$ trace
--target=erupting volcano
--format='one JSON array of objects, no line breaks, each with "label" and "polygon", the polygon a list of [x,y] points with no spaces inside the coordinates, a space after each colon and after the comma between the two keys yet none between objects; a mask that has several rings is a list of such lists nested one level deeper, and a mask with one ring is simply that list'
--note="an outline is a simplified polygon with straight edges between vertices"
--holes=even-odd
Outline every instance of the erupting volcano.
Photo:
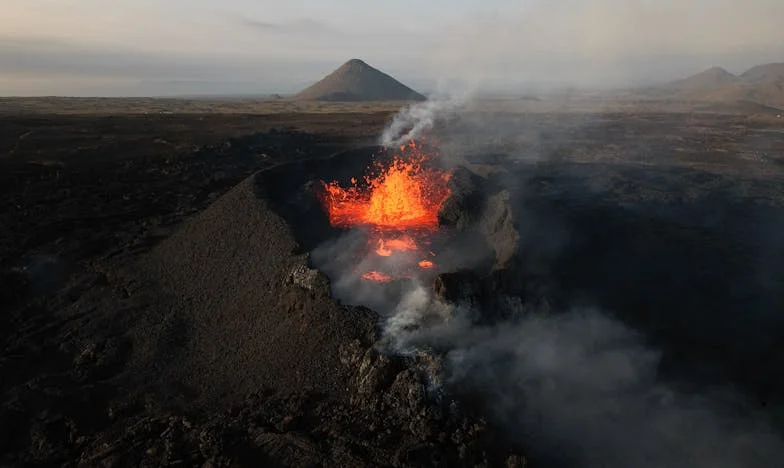
[{"label": "erupting volcano", "polygon": [[[448,172],[427,166],[431,156],[412,140],[408,145],[402,146],[389,164],[377,163],[361,183],[355,178],[351,178],[351,187],[343,188],[335,181],[323,184],[322,201],[331,225],[337,227],[359,227],[368,233],[369,251],[382,258],[395,258],[395,276],[410,276],[412,270],[429,270],[434,268],[434,253],[425,248],[434,232],[438,230],[438,210],[450,193],[447,185],[450,176]],[[380,282],[386,282],[392,279],[391,272],[370,271],[361,275],[363,279]]]}]

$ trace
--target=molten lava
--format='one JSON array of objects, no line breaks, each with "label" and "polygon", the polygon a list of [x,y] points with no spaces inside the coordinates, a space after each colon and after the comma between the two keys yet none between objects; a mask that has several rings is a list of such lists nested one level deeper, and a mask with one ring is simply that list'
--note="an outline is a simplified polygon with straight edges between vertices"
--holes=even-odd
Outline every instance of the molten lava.
[{"label": "molten lava", "polygon": [[362,278],[368,280],[378,282],[388,282],[393,279],[389,276],[380,272],[375,271],[371,271],[366,273],[362,275]]},{"label": "molten lava", "polygon": [[[420,260],[426,253],[421,251],[421,246],[427,244],[428,237],[438,228],[438,212],[442,203],[449,195],[449,172],[426,166],[428,157],[414,141],[400,148],[400,154],[395,155],[387,166],[376,164],[374,175],[365,176],[362,185],[353,177],[348,188],[341,187],[337,182],[325,183],[322,200],[331,224],[337,227],[361,227],[369,232],[371,250],[380,257],[397,257],[399,263],[408,261],[415,269],[430,270],[436,265],[429,259]],[[367,280],[385,282],[393,279],[388,275],[374,270],[361,276]],[[434,253],[428,251],[432,258]]]},{"label": "molten lava", "polygon": [[387,257],[391,256],[393,252],[400,251],[416,251],[418,248],[416,242],[409,236],[405,235],[399,238],[388,239],[380,238],[378,240],[376,253],[381,256]]},{"label": "molten lava", "polygon": [[407,158],[396,154],[389,167],[381,167],[378,176],[374,177],[369,176],[365,177],[366,186],[361,188],[353,178],[351,188],[344,189],[335,182],[325,184],[324,202],[332,225],[345,227],[360,225],[367,225],[379,229],[403,230],[408,229],[436,229],[438,225],[437,215],[439,207],[449,194],[447,186],[449,173],[435,169],[424,168],[425,156],[416,145],[410,145],[413,155]]}]

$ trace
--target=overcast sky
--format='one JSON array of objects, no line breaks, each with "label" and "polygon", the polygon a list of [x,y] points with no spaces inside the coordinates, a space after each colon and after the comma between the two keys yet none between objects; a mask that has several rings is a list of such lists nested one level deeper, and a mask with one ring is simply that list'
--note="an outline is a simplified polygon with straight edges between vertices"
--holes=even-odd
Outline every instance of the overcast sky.
[{"label": "overcast sky", "polygon": [[257,93],[287,93],[299,90],[351,58],[361,58],[413,87],[428,88],[457,80],[465,86],[517,90],[533,85],[629,86],[673,79],[717,64],[738,73],[755,64],[784,60],[784,0],[397,0],[393,1],[331,0],[0,0],[0,95],[143,95]]}]

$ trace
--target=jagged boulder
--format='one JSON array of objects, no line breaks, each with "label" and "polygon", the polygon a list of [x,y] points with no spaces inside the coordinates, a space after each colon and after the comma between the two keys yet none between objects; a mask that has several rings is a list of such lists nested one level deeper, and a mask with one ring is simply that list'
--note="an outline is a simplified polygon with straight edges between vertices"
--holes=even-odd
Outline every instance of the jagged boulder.
[{"label": "jagged boulder", "polygon": [[440,225],[454,228],[461,233],[472,231],[480,234],[486,244],[493,252],[495,258],[491,270],[503,269],[517,253],[519,235],[515,225],[510,192],[506,190],[497,190],[489,180],[480,176],[462,165],[453,170],[448,186],[451,193],[439,209],[438,218]]},{"label": "jagged boulder", "polygon": [[460,230],[466,230],[480,219],[485,199],[483,188],[486,184],[486,180],[465,167],[459,166],[452,171],[448,185],[450,195],[442,204],[439,210],[438,219],[440,225],[454,227]]},{"label": "jagged boulder", "polygon": [[388,388],[394,382],[395,378],[401,367],[398,362],[370,347],[360,361],[357,370],[357,388],[359,395],[371,395]]},{"label": "jagged boulder", "polygon": [[434,290],[437,298],[444,302],[455,304],[461,304],[471,306],[477,306],[481,304],[483,295],[481,278],[475,273],[467,270],[463,270],[455,272],[447,272],[438,275],[434,282]]},{"label": "jagged boulder", "polygon": [[478,224],[478,229],[495,253],[495,263],[492,269],[497,270],[505,267],[510,263],[517,253],[520,236],[515,226],[510,199],[510,192],[505,190],[491,196],[487,200],[482,214]]}]

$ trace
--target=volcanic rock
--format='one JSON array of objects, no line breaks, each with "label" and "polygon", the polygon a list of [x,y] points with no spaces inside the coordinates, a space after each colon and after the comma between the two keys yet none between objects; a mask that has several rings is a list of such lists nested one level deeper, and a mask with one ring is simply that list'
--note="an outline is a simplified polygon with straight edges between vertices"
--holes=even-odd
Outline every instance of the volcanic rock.
[{"label": "volcanic rock", "polygon": [[321,466],[322,455],[321,455],[317,445],[312,441],[300,434],[296,434],[286,433],[282,434],[264,431],[260,431],[260,433],[253,438],[253,442],[262,452],[267,453],[269,457],[275,460],[283,466],[312,467],[316,467]]},{"label": "volcanic rock", "polygon": [[528,294],[528,278],[524,277],[519,262],[520,236],[516,224],[512,204],[512,193],[508,190],[500,190],[488,179],[481,177],[464,167],[454,169],[450,184],[451,195],[442,206],[439,215],[439,223],[444,226],[453,226],[458,232],[448,246],[451,250],[446,253],[446,257],[458,256],[463,262],[455,271],[442,273],[435,279],[434,290],[436,297],[444,303],[468,307],[471,312],[470,320],[476,323],[490,323],[520,315],[526,309],[523,305]]},{"label": "volcanic rock", "polygon": [[511,195],[508,190],[498,191],[489,180],[464,167],[460,166],[453,170],[449,183],[450,195],[442,204],[438,214],[439,225],[453,227],[460,232],[477,232],[484,241],[478,243],[465,234],[461,236],[460,242],[471,244],[474,251],[481,250],[483,244],[492,251],[493,260],[491,270],[503,268],[517,253],[519,237],[515,224],[510,199]]},{"label": "volcanic rock", "polygon": [[351,59],[321,80],[297,94],[294,99],[301,100],[332,101],[424,101],[425,97],[388,75],[372,67],[360,59]]},{"label": "volcanic rock", "polygon": [[397,367],[395,362],[387,356],[380,353],[373,348],[369,348],[365,353],[358,367],[358,375],[357,386],[360,395],[366,395],[374,393],[387,388],[392,384],[399,369]]},{"label": "volcanic rock", "polygon": [[469,311],[468,319],[477,324],[490,324],[513,318],[518,318],[530,308],[527,303],[531,286],[517,265],[510,265],[502,269],[494,271],[488,275],[481,276],[470,270],[463,270],[455,272],[443,273],[437,276],[433,286],[436,297],[441,301],[448,304],[468,307],[463,311]]},{"label": "volcanic rock", "polygon": [[460,230],[464,230],[479,219],[483,208],[484,200],[482,187],[487,181],[465,167],[459,166],[452,171],[448,186],[451,195],[442,203],[438,213],[439,224],[443,226],[452,226]]},{"label": "volcanic rock", "polygon": [[434,283],[434,291],[437,297],[444,302],[456,304],[475,305],[479,305],[483,296],[481,280],[476,273],[466,270],[455,272],[450,272],[439,274]]},{"label": "volcanic rock", "polygon": [[329,291],[330,283],[328,277],[318,270],[309,268],[304,265],[299,265],[294,268],[286,279],[286,281],[309,291],[321,293],[325,293]]},{"label": "volcanic rock", "polygon": [[515,256],[518,250],[519,235],[514,223],[510,201],[510,193],[507,189],[488,198],[478,228],[495,252],[495,263],[492,269],[500,269],[507,265]]},{"label": "volcanic rock", "polygon": [[755,66],[740,75],[744,81],[756,83],[772,83],[784,81],[784,62],[780,63],[772,63]]}]

